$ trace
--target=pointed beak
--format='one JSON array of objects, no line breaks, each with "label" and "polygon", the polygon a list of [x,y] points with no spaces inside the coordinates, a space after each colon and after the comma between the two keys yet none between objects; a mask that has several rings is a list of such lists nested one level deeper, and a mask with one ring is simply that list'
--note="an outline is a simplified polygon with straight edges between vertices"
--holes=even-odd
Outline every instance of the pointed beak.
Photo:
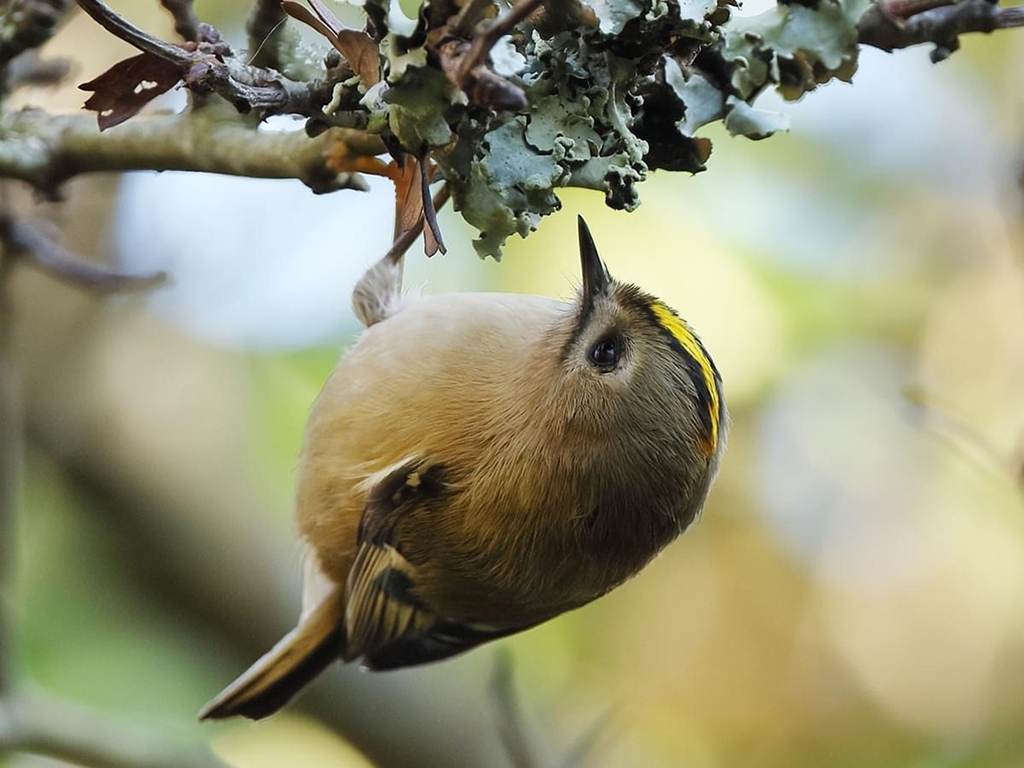
[{"label": "pointed beak", "polygon": [[611,283],[611,278],[597,251],[593,238],[582,216],[578,216],[578,235],[582,269],[583,285],[583,300],[585,306],[590,304],[596,296],[604,292]]}]

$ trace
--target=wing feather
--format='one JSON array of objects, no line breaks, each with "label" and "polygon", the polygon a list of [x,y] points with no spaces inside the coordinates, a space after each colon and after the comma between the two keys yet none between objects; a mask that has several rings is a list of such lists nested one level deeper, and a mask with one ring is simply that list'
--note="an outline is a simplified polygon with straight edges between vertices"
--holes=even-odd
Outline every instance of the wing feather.
[{"label": "wing feather", "polygon": [[377,546],[367,542],[360,545],[348,582],[348,601],[346,612],[347,657],[356,658],[387,645],[402,636],[427,631],[436,619],[414,592],[416,577],[415,569],[390,545]]},{"label": "wing feather", "polygon": [[411,562],[402,554],[401,521],[404,516],[414,513],[426,513],[434,516],[447,514],[454,490],[443,466],[410,458],[372,478],[359,530],[357,553],[346,584],[347,598],[345,614],[346,640],[345,660],[361,658],[364,666],[374,670],[390,669],[440,660],[466,651],[484,642],[523,630],[538,622],[534,621],[514,626],[493,627],[461,623],[444,614],[443,606],[431,606],[418,591],[420,568],[429,567],[430,560]]}]

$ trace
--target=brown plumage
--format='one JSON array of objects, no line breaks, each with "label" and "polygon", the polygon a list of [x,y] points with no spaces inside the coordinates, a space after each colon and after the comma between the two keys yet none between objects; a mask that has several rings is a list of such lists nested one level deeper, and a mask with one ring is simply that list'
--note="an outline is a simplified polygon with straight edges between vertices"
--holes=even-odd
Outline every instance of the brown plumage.
[{"label": "brown plumage", "polygon": [[437,660],[532,626],[595,599],[634,575],[696,518],[716,472],[724,441],[726,415],[717,370],[690,329],[656,298],[610,278],[580,218],[583,288],[574,303],[513,294],[459,294],[400,300],[401,263],[383,261],[370,270],[355,293],[356,312],[369,327],[329,377],[311,412],[298,471],[296,509],[299,530],[309,549],[302,614],[298,627],[209,705],[200,716],[216,718],[238,714],[258,718],[274,712],[333,659],[359,660],[369,669],[389,669]]}]

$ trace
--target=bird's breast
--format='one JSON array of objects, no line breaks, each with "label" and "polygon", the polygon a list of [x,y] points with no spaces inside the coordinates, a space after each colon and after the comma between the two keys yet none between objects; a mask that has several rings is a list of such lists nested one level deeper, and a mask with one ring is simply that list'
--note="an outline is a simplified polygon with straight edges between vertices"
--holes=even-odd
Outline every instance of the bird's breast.
[{"label": "bird's breast", "polygon": [[[536,297],[501,294],[459,294],[410,300],[399,313],[367,329],[354,347],[340,360],[311,409],[300,460],[296,498],[296,514],[300,532],[317,552],[327,574],[343,583],[354,556],[368,477],[412,458],[443,466],[460,489],[485,477],[501,482],[500,475],[480,469],[502,464],[501,451],[514,445],[528,402],[543,384],[532,367],[539,340],[567,309],[561,302]],[[437,524],[462,526],[470,533],[473,525],[466,517],[481,513],[482,507],[455,505]]]}]

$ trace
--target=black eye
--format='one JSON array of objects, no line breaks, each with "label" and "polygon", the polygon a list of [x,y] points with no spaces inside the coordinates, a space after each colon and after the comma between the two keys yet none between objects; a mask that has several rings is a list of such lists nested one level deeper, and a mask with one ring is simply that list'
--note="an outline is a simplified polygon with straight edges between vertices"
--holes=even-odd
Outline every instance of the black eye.
[{"label": "black eye", "polygon": [[619,360],[622,350],[621,340],[615,336],[609,336],[598,341],[590,350],[590,359],[593,364],[604,370],[609,370],[613,368]]}]

